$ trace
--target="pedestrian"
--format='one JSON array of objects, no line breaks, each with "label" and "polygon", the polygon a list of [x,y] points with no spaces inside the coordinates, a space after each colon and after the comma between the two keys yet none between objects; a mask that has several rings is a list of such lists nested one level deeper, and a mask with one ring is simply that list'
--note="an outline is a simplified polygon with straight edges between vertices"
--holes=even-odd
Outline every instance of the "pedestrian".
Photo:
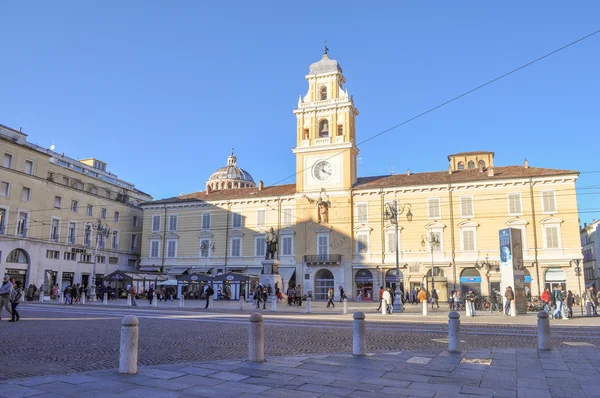
[{"label": "pedestrian", "polygon": [[448,296],[449,311],[454,311],[454,295],[455,291],[453,289],[450,293],[449,298]]},{"label": "pedestrian", "polygon": [[567,314],[568,318],[573,318],[573,309],[572,309],[574,302],[574,296],[571,290],[568,290],[567,295],[567,300],[566,298],[567,304],[567,310],[568,308]]},{"label": "pedestrian", "polygon": [[70,300],[71,298],[70,304],[77,303],[78,297],[77,286],[75,285],[71,285],[70,294]]},{"label": "pedestrian", "polygon": [[330,306],[330,305],[334,308],[335,308],[335,304],[333,302],[334,295],[334,291],[333,288],[329,288],[327,295],[328,297],[328,302],[326,308],[329,308]]},{"label": "pedestrian", "polygon": [[257,306],[257,308],[260,308],[260,305],[262,293],[262,289],[261,285],[258,285],[255,289],[253,297],[253,304]]},{"label": "pedestrian", "polygon": [[384,290],[382,294],[382,297],[380,306],[383,305],[386,311],[386,314],[393,314],[392,296],[389,291],[390,290]]},{"label": "pedestrian", "polygon": [[509,316],[511,312],[511,304],[515,297],[514,298],[514,293],[511,286],[508,286],[505,290],[504,298],[506,299],[504,307],[504,311],[506,316]]},{"label": "pedestrian", "polygon": [[476,315],[475,308],[475,304],[477,297],[475,293],[472,288],[469,288],[467,293],[465,297],[466,305],[470,306],[469,307],[471,317],[473,317]]},{"label": "pedestrian", "polygon": [[33,301],[33,286],[34,285],[30,284],[27,290],[26,299],[26,301]]},{"label": "pedestrian", "polygon": [[71,297],[70,296],[71,289],[70,285],[67,285],[64,290],[63,292],[64,296],[64,304],[70,304]]},{"label": "pedestrian", "polygon": [[594,312],[593,313],[594,316],[598,316],[597,311],[598,304],[600,300],[600,291],[596,293],[594,291],[594,286],[591,286],[593,298],[592,297],[593,308]]},{"label": "pedestrian", "polygon": [[437,308],[439,308],[439,301],[438,303],[439,297],[437,291],[434,289],[432,289],[432,294],[431,298],[432,298],[431,302],[432,306],[432,310],[434,308],[434,304],[437,304]]},{"label": "pedestrian", "polygon": [[129,293],[131,297],[131,300],[132,306],[137,306],[136,300],[136,296],[137,292],[135,287],[132,283],[129,289]]},{"label": "pedestrian", "polygon": [[302,304],[302,297],[303,299],[302,293],[302,289],[301,285],[296,285],[295,292],[296,302],[298,306],[301,306]]},{"label": "pedestrian", "polygon": [[8,313],[12,316],[11,308],[9,306],[10,299],[9,297],[13,287],[8,275],[9,274],[5,274],[3,279],[2,286],[0,286],[0,318],[1,320],[2,310],[4,307]]},{"label": "pedestrian", "polygon": [[343,286],[341,285],[339,286],[340,296],[340,302],[343,302],[343,299],[347,298],[346,297]]},{"label": "pedestrian", "polygon": [[152,304],[154,297],[154,286],[151,284],[147,292],[147,298],[149,302],[149,305],[153,305]]},{"label": "pedestrian", "polygon": [[291,284],[288,288],[287,293],[288,306],[292,306],[295,298],[295,290]]},{"label": "pedestrian", "polygon": [[20,320],[20,316],[16,309],[21,300],[22,292],[21,287],[17,286],[14,278],[12,278],[11,283],[13,287],[9,296],[9,300],[11,304],[11,308],[12,316],[11,320],[8,322],[15,322]]},{"label": "pedestrian", "polygon": [[417,291],[415,287],[413,287],[413,289],[411,290],[411,294],[412,298],[411,301],[415,306],[418,302],[417,297],[418,296]]},{"label": "pedestrian", "polygon": [[263,309],[266,309],[266,303],[268,299],[269,295],[269,289],[268,287],[264,287],[262,291]]},{"label": "pedestrian", "polygon": [[380,286],[379,295],[379,305],[377,309],[377,311],[380,311],[382,305],[383,299],[383,295],[385,291],[383,287],[384,286]]},{"label": "pedestrian", "polygon": [[566,320],[568,319],[565,312],[564,308],[564,304],[563,300],[564,298],[561,285],[558,285],[554,293],[555,297],[556,304],[556,308],[553,315],[556,320],[557,316],[561,317],[562,319]]},{"label": "pedestrian", "polygon": [[542,292],[541,299],[544,304],[544,310],[546,313],[550,313],[550,302],[551,304],[550,295],[550,288],[548,287],[547,286],[544,290],[544,292]]},{"label": "pedestrian", "polygon": [[59,297],[59,289],[58,284],[56,284],[53,286],[52,293],[52,299],[55,300]]},{"label": "pedestrian", "polygon": [[208,285],[205,291],[206,299],[205,309],[207,309],[209,307],[210,299],[214,294],[214,290],[212,287],[212,285]]},{"label": "pedestrian", "polygon": [[428,299],[428,295],[424,288],[422,286],[417,296],[417,298],[422,305],[423,302],[427,303]]}]

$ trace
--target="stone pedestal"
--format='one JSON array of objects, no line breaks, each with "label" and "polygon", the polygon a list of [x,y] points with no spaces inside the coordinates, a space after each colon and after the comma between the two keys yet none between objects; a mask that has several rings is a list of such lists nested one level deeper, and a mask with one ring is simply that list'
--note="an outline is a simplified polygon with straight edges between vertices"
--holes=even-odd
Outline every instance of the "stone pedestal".
[{"label": "stone pedestal", "polygon": [[277,285],[281,292],[282,286],[282,277],[278,274],[279,260],[262,260],[263,272],[260,276],[259,280],[262,286],[265,287],[271,286],[271,297],[273,298],[276,292],[274,287]]}]

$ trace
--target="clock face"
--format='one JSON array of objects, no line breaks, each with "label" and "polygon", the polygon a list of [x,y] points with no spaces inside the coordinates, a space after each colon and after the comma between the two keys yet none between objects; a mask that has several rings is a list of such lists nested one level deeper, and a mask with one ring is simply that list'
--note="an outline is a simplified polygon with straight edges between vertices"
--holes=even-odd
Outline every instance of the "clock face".
[{"label": "clock face", "polygon": [[329,179],[333,176],[334,168],[332,164],[325,160],[321,160],[314,164],[312,172],[315,178],[320,181],[324,181]]}]

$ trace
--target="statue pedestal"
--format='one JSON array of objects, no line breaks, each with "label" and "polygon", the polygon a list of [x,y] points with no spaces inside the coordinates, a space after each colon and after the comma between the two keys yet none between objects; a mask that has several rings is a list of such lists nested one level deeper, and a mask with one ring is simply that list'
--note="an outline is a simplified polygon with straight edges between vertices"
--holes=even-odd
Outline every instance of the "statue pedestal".
[{"label": "statue pedestal", "polygon": [[282,290],[282,277],[278,274],[279,260],[262,260],[263,270],[263,274],[260,275],[259,281],[264,287],[271,286],[271,296],[275,296],[275,288],[276,284],[279,289]]}]

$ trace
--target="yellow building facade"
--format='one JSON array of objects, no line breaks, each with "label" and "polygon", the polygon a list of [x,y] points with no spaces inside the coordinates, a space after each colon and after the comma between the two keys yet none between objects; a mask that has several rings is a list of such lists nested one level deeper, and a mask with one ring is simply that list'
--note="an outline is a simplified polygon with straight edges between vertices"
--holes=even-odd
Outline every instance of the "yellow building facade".
[{"label": "yellow building facade", "polygon": [[[47,295],[51,285],[58,284],[62,288],[75,282],[87,287],[90,283],[95,268],[97,285],[102,283],[102,277],[119,269],[135,271],[138,267],[141,243],[143,213],[139,205],[152,199],[150,195],[140,191],[132,184],[105,170],[107,164],[94,158],[78,160],[28,142],[26,133],[0,125],[0,155],[2,159],[0,170],[0,274],[8,274],[22,285],[44,285]],[[100,221],[108,230],[108,235],[100,237],[94,227]]]},{"label": "yellow building facade", "polygon": [[[296,184],[265,187],[260,181],[256,187],[250,174],[239,168],[234,153],[228,159],[227,166],[216,171],[206,184],[206,191],[145,203],[141,264],[144,270],[164,269],[174,274],[191,271],[216,273],[232,271],[260,274],[265,253],[264,236],[271,226],[279,233],[278,255],[284,290],[290,285],[301,285],[303,292],[319,300],[325,300],[328,288],[344,288],[347,297],[359,300],[377,300],[380,285],[396,287],[396,250],[398,254],[400,287],[403,292],[431,285],[432,276],[441,301],[453,290],[465,290],[470,287],[483,297],[500,288],[499,253],[499,229],[516,228],[522,230],[526,288],[536,297],[544,287],[560,284],[578,294],[577,280],[571,260],[581,257],[575,185],[578,175],[577,171],[531,167],[526,163],[516,166],[495,166],[493,152],[466,152],[448,156],[448,168],[442,171],[357,178],[356,118],[359,113],[346,89],[342,68],[325,53],[320,61],[312,64],[306,77],[309,86],[307,94],[299,99],[296,110]],[[399,216],[398,235],[385,210],[395,201],[403,212]],[[439,245],[431,245],[424,240],[433,235],[439,239]]]}]

